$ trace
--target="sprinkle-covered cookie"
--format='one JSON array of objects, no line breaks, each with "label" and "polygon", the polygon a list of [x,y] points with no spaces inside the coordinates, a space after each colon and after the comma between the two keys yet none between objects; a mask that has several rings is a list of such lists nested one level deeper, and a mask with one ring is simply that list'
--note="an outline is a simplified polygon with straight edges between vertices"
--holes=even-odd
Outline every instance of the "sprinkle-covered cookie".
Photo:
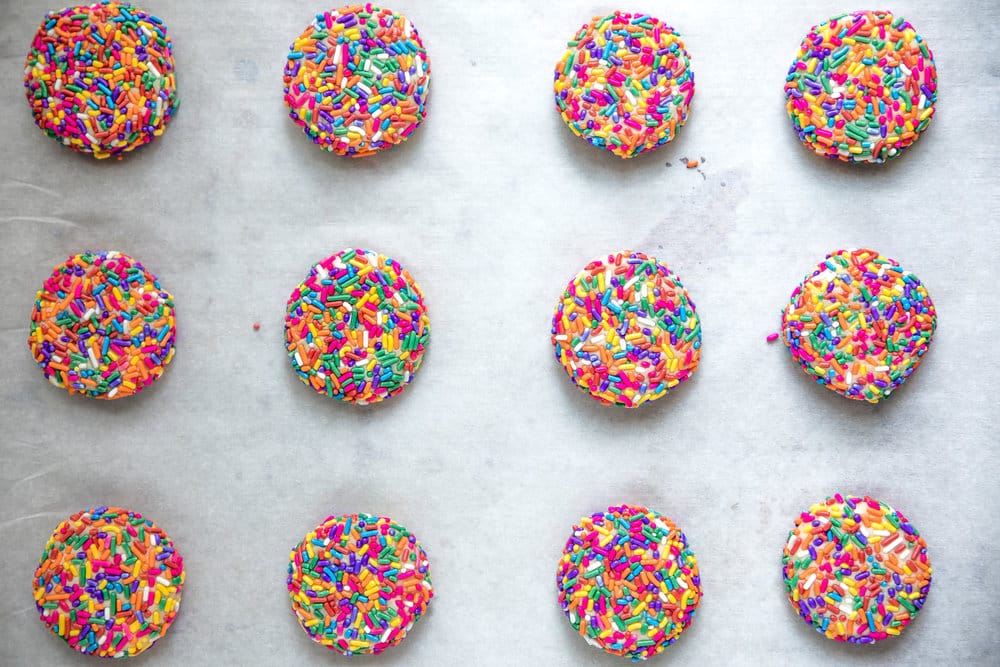
[{"label": "sprinkle-covered cookie", "polygon": [[309,534],[291,551],[287,582],[292,607],[301,626],[315,642],[346,655],[377,654],[400,643],[425,612],[433,594],[427,555],[414,536],[390,519],[362,514],[328,518]]},{"label": "sprinkle-covered cookie", "polygon": [[402,391],[420,366],[429,335],[429,320],[421,291],[408,272],[395,260],[371,251],[348,249],[325,259],[314,266],[305,281],[295,289],[288,302],[285,329],[287,350],[298,377],[319,393],[347,402],[366,404],[382,401]]},{"label": "sprinkle-covered cookie", "polygon": [[357,157],[371,155],[405,141],[425,119],[430,79],[430,62],[418,32],[406,17],[370,4],[348,6],[316,15],[309,27],[292,43],[284,73],[285,103],[290,110],[289,116],[317,146],[336,154]]},{"label": "sprinkle-covered cookie", "polygon": [[140,654],[165,635],[179,611],[185,576],[182,558],[167,535],[141,514],[120,508],[98,507],[76,513],[57,527],[42,553],[41,561],[34,575],[34,599],[42,621],[50,630],[79,652],[109,658],[131,657]]},{"label": "sprinkle-covered cookie", "polygon": [[573,530],[566,544],[556,577],[560,605],[574,629],[592,645],[612,654],[639,660],[656,655],[672,644],[691,623],[702,596],[698,565],[683,533],[667,518],[647,508],[623,505],[584,518]]},{"label": "sprinkle-covered cookie", "polygon": [[784,549],[783,574],[791,604],[805,621],[827,637],[845,642],[865,644],[898,635],[922,609],[930,588],[932,571],[925,541],[903,515],[886,504],[868,497],[843,496],[839,494],[811,507],[797,518]]},{"label": "sprinkle-covered cookie", "polygon": [[86,252],[72,256],[64,263],[56,267],[37,294],[32,314],[28,343],[33,356],[50,383],[71,392],[102,399],[116,399],[139,393],[159,377],[173,357],[176,334],[173,299],[170,294],[161,288],[157,278],[135,259],[119,252]]},{"label": "sprinkle-covered cookie", "polygon": [[687,122],[690,104],[694,93],[694,78],[683,42],[673,28],[651,16],[617,11],[611,15],[594,17],[569,40],[566,51],[556,65],[554,88],[556,106],[567,126],[578,136],[623,158],[629,158],[653,150],[674,139],[679,128]]},{"label": "sprinkle-covered cookie", "polygon": [[849,398],[876,403],[887,397],[915,371],[929,348],[937,323],[936,310],[926,290],[917,277],[907,272],[895,261],[868,249],[834,251],[794,290],[782,316],[782,337],[794,360],[817,382]]},{"label": "sprinkle-covered cookie", "polygon": [[923,39],[909,22],[886,11],[865,10],[837,16],[812,28],[803,41],[786,79],[785,90],[788,112],[802,143],[817,154],[847,162],[881,163],[898,156],[916,141],[933,117],[937,91],[936,69],[933,56]]},{"label": "sprinkle-covered cookie", "polygon": [[557,359],[577,386],[603,404],[633,408],[661,397],[688,379],[698,366],[701,346],[700,322],[694,306],[679,279],[664,265],[640,252],[622,251],[591,262],[567,286],[556,308],[552,323],[552,341]]},{"label": "sprinkle-covered cookie", "polygon": [[160,19],[130,4],[106,0],[95,4],[71,7],[48,14],[35,35],[25,62],[24,87],[37,126],[48,135],[75,151],[92,154],[96,158],[119,156],[159,137],[178,108],[172,48],[166,27]]}]

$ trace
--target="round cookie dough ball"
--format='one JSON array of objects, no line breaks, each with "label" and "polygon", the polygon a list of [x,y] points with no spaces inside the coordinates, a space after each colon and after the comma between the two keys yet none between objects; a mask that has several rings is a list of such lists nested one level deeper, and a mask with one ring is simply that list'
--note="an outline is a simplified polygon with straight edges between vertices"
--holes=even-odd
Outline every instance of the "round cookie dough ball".
[{"label": "round cookie dough ball", "polygon": [[916,370],[928,349],[936,327],[936,310],[926,290],[917,277],[907,272],[895,261],[868,249],[834,251],[794,290],[782,316],[782,338],[795,361],[817,382],[848,398],[876,403],[887,397]]},{"label": "round cookie dough ball", "polygon": [[605,149],[623,158],[630,158],[653,150],[674,139],[679,128],[687,122],[690,104],[694,93],[694,77],[684,45],[675,30],[655,17],[617,11],[611,15],[594,17],[569,40],[566,51],[556,65],[554,88],[556,107],[572,132],[597,147]]},{"label": "round cookie dough ball", "polygon": [[28,344],[45,377],[54,385],[72,393],[113,400],[139,393],[159,377],[173,357],[176,334],[173,299],[160,285],[156,277],[134,259],[119,252],[86,252],[72,256],[64,263],[56,267],[37,294],[32,314]]},{"label": "round cookie dough ball", "polygon": [[98,507],[76,513],[57,527],[45,548],[34,576],[34,599],[42,622],[73,649],[85,654],[108,658],[134,657],[149,648],[167,632],[179,611],[185,576],[182,558],[167,535],[141,514],[114,507]]},{"label": "round cookie dough ball", "polygon": [[171,41],[162,20],[129,4],[105,0],[96,4],[71,7],[48,14],[35,35],[25,62],[24,87],[37,126],[48,135],[75,151],[92,154],[96,158],[119,157],[161,135],[178,106]]},{"label": "round cookie dough ball", "polygon": [[420,365],[429,336],[429,321],[421,290],[408,272],[395,260],[371,251],[348,249],[323,260],[314,266],[306,280],[294,290],[288,302],[285,329],[287,351],[300,380],[318,392],[339,400],[363,405],[382,401],[401,392],[412,379]]},{"label": "round cookie dough ball", "polygon": [[796,520],[785,547],[782,560],[784,580],[792,606],[806,622],[827,637],[845,642],[865,644],[898,635],[922,609],[930,588],[932,571],[925,541],[903,515],[886,504],[868,497],[843,496],[838,494],[802,513]]},{"label": "round cookie dough ball", "polygon": [[415,536],[389,518],[358,514],[337,517],[331,516],[313,530],[291,551],[287,582],[293,610],[301,626],[313,641],[345,655],[377,654],[402,642],[414,625],[424,614],[433,595],[428,558]]},{"label": "round cookie dough ball", "polygon": [[603,404],[633,408],[661,397],[689,378],[699,364],[701,341],[700,322],[694,306],[679,279],[664,265],[640,252],[622,251],[591,262],[568,285],[557,305],[552,324],[552,341],[557,359],[577,386]]},{"label": "round cookie dough ball", "polygon": [[932,53],[910,23],[886,11],[865,10],[837,16],[813,27],[803,41],[789,71],[784,88],[789,115],[802,143],[817,154],[847,162],[881,163],[898,156],[918,139],[933,117],[937,91],[936,69]]},{"label": "round cookie dough ball", "polygon": [[341,155],[360,157],[374,154],[405,141],[425,119],[430,79],[430,62],[418,32],[406,17],[391,11],[366,4],[349,6],[316,15],[313,21],[291,46],[284,72],[285,105],[290,109],[289,116],[319,148]]},{"label": "round cookie dough ball", "polygon": [[638,660],[656,655],[675,642],[692,621],[702,596],[698,564],[685,536],[668,518],[643,507],[622,505],[584,518],[575,526],[566,544],[556,577],[560,605],[574,629],[592,645],[611,654]]}]

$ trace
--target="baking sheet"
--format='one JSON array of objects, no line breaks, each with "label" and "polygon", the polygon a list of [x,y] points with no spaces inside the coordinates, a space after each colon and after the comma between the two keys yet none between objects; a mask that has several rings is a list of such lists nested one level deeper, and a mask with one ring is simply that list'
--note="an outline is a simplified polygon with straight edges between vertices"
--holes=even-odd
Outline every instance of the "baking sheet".
[{"label": "baking sheet", "polygon": [[[182,107],[162,139],[120,161],[99,162],[66,151],[34,129],[21,87],[24,54],[48,2],[0,0],[0,248],[0,665],[83,664],[36,620],[30,577],[49,532],[73,510],[113,503],[146,513],[174,538],[189,571],[182,611],[168,636],[134,665],[333,664],[341,659],[308,641],[294,621],[283,584],[289,548],[328,514],[361,511],[390,515],[417,533],[430,556],[436,599],[407,642],[377,659],[385,665],[620,665],[576,638],[555,602],[554,573],[563,543],[577,518],[618,502],[644,503],[672,517],[685,530],[701,564],[705,596],[691,629],[658,661],[694,664],[995,664],[1000,640],[989,628],[998,595],[996,348],[997,177],[1000,9],[996,2],[897,1],[892,8],[915,23],[937,55],[941,93],[936,120],[908,155],[884,168],[856,168],[816,159],[799,145],[784,112],[781,84],[799,42],[811,24],[849,8],[840,2],[750,3],[730,1],[635,4],[677,26],[686,41],[698,83],[691,119],[673,144],[628,163],[603,154],[570,135],[551,106],[551,70],[570,34],[588,18],[612,7],[590,2],[533,3],[517,0],[450,3],[399,0],[391,7],[410,16],[426,42],[434,68],[428,120],[407,144],[379,157],[352,162],[318,151],[284,115],[280,80],[287,46],[323,4],[149,0],[143,7],[164,18],[174,42]],[[700,370],[680,391],[639,411],[606,410],[575,390],[553,358],[548,336],[551,313],[565,283],[592,258],[622,248],[645,250],[665,260],[687,285],[703,319],[704,351]],[[940,312],[938,333],[922,369],[883,406],[856,405],[810,383],[778,344],[765,343],[793,286],[827,251],[863,244],[896,258],[925,282]],[[374,248],[404,262],[425,291],[433,329],[426,361],[407,392],[381,406],[358,410],[314,395],[296,380],[282,349],[284,301],[315,260],[347,246]],[[903,510],[926,537],[936,574],[927,607],[901,639],[862,650],[824,640],[787,606],[780,574],[781,549],[796,513],[836,491],[870,493]],[[54,264],[83,248],[118,249],[141,259],[176,297],[179,351],[163,378],[139,397],[108,404],[65,395],[44,382],[25,345],[33,295]],[[698,171],[681,166],[682,158],[704,158]]]}]

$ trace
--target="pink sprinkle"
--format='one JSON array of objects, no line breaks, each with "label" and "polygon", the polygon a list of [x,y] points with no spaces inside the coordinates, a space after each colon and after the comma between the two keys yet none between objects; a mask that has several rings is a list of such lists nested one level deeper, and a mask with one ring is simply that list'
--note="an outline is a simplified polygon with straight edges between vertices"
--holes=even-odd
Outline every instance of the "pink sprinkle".
[{"label": "pink sprinkle", "polygon": [[779,334],[775,332],[768,335],[766,339],[768,343],[773,342],[779,338]]}]

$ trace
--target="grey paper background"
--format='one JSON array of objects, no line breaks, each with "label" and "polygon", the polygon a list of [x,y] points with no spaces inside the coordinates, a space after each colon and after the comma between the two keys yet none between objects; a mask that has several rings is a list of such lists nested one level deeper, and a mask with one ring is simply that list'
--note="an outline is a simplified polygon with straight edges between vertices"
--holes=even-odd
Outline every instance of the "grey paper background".
[{"label": "grey paper background", "polygon": [[[33,607],[30,576],[51,530],[73,511],[104,502],[145,512],[174,538],[189,571],[182,612],[167,637],[132,665],[340,664],[343,659],[309,642],[294,621],[283,584],[288,551],[327,514],[361,511],[390,515],[417,533],[430,556],[437,597],[406,643],[371,662],[388,665],[621,665],[577,639],[555,603],[554,573],[563,543],[578,517],[620,502],[648,504],[683,527],[701,563],[705,596],[693,626],[658,662],[665,664],[995,664],[1000,638],[993,630],[998,594],[996,328],[1000,323],[996,288],[1000,5],[994,2],[897,1],[892,8],[914,22],[938,57],[941,96],[932,126],[907,156],[883,168],[851,167],[817,159],[799,145],[783,109],[782,82],[799,42],[811,25],[850,7],[838,2],[640,2],[635,8],[659,15],[683,32],[698,82],[691,120],[672,145],[625,163],[574,139],[552,108],[551,71],[567,40],[586,19],[611,7],[597,3],[501,1],[446,3],[397,0],[424,37],[434,67],[429,119],[407,144],[379,157],[352,162],[317,150],[284,115],[281,73],[288,45],[323,3],[150,0],[144,7],[164,18],[174,41],[182,108],[161,140],[118,161],[95,162],[63,149],[34,128],[21,86],[24,53],[49,3],[0,0],[0,503],[0,665],[89,665],[45,631]],[[698,306],[704,329],[703,363],[692,381],[668,398],[634,412],[603,408],[573,388],[553,358],[548,335],[552,310],[565,283],[592,258],[625,247],[655,253],[680,275]],[[809,382],[779,344],[765,344],[794,285],[829,250],[862,244],[898,259],[925,282],[940,312],[939,330],[922,370],[887,402],[876,407],[850,402]],[[425,291],[433,326],[429,351],[413,385],[387,404],[363,410],[315,396],[295,379],[282,349],[284,302],[314,261],[350,245],[374,248],[402,260]],[[927,538],[935,571],[928,607],[899,640],[860,650],[824,639],[798,619],[783,596],[780,551],[797,512],[836,491],[870,493],[903,510]],[[44,382],[25,345],[33,295],[54,264],[85,248],[122,250],[141,259],[176,297],[179,351],[162,380],[139,397],[109,404],[66,395]],[[682,157],[706,158],[699,172],[680,166]]]}]

